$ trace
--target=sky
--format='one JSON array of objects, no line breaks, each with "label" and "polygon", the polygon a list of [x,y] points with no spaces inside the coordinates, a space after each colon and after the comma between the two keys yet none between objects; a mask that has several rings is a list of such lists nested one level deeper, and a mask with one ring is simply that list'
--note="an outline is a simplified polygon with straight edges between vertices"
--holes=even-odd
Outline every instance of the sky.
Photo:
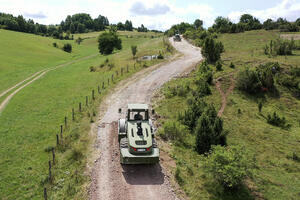
[{"label": "sky", "polygon": [[245,13],[251,14],[257,18],[262,22],[269,18],[275,20],[280,17],[286,18],[289,21],[294,21],[300,17],[300,0],[42,0],[0,0],[0,12],[9,13],[15,15],[22,15],[28,19],[32,19],[36,22],[44,24],[58,24],[68,16],[77,13],[86,13],[90,14],[92,18],[96,18],[99,14],[108,17],[110,23],[124,22],[127,20],[131,20],[134,26],[137,27],[143,24],[150,29],[163,30],[167,30],[174,24],[185,22],[193,23],[195,19],[200,19],[204,21],[204,27],[210,27],[213,23],[216,17],[220,16],[227,17],[234,22],[238,22],[241,15]]}]

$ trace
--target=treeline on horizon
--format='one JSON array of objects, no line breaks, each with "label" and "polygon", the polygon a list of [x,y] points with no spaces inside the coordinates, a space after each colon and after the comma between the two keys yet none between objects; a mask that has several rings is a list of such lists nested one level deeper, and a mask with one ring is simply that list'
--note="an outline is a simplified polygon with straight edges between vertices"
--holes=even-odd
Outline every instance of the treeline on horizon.
[{"label": "treeline on horizon", "polygon": [[[298,32],[300,29],[300,17],[294,22],[290,22],[280,17],[275,21],[271,19],[268,19],[262,23],[256,18],[249,14],[243,14],[240,18],[239,23],[233,23],[227,18],[220,16],[216,18],[213,25],[207,29],[208,32],[213,33],[237,33],[246,31],[262,29],[269,30],[273,30],[277,29],[282,32]],[[179,24],[173,25],[170,29],[165,32],[169,37],[177,33],[182,34],[186,33],[186,31],[192,31],[196,29],[200,31],[204,31],[203,24],[202,20],[197,19],[193,24],[183,22]]]},{"label": "treeline on horizon", "polygon": [[[31,19],[26,20],[22,15],[16,17],[10,14],[2,13],[0,11],[0,28],[15,31],[35,34],[49,37],[53,37],[59,39],[74,39],[72,34],[79,33],[83,33],[95,31],[101,31],[105,30],[109,26],[113,26],[116,30],[125,31],[131,31],[135,30],[139,32],[146,32],[150,31],[142,24],[139,28],[134,28],[131,21],[126,20],[124,24],[120,22],[116,24],[109,24],[109,21],[107,17],[100,15],[94,19],[88,14],[84,13],[78,13],[71,16],[69,14],[60,24],[52,25],[47,25],[36,23]],[[156,32],[161,32],[156,30],[150,30]]]}]

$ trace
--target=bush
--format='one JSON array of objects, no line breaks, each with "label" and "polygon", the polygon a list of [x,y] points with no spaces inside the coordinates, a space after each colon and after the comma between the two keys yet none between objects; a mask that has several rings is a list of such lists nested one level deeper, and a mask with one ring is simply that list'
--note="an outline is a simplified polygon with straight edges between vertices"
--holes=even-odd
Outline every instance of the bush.
[{"label": "bush", "polygon": [[235,68],[235,65],[231,62],[229,66],[231,68]]},{"label": "bush", "polygon": [[219,146],[214,146],[205,161],[205,166],[206,166],[205,170],[215,178],[218,183],[225,187],[225,189],[234,189],[241,185],[247,177],[251,177],[253,173],[253,169],[254,169],[256,165],[255,158],[249,154],[244,147],[238,146],[226,147],[226,148]]},{"label": "bush", "polygon": [[159,54],[157,57],[157,59],[164,59],[164,57],[160,51]]},{"label": "bush", "polygon": [[64,44],[63,49],[65,52],[71,53],[72,51],[72,45],[68,43],[66,44]]},{"label": "bush", "polygon": [[223,131],[223,121],[217,115],[217,113],[213,105],[209,105],[205,110],[197,121],[197,124],[195,129],[196,137],[196,147],[195,145],[196,151],[200,154],[202,154],[208,152],[211,148],[212,145],[225,145],[226,143],[226,136]]},{"label": "bush", "polygon": [[182,142],[186,133],[188,132],[185,126],[181,124],[177,121],[172,120],[168,120],[164,123],[162,131],[160,134],[161,138],[165,139],[166,140],[178,141]]},{"label": "bush", "polygon": [[204,42],[201,52],[202,54],[206,59],[208,63],[214,63],[220,59],[221,55],[224,51],[224,47],[222,43],[220,42],[215,41],[213,38],[209,37],[205,39]]},{"label": "bush", "polygon": [[222,71],[222,65],[220,61],[218,61],[216,65],[216,70],[218,71]]},{"label": "bush", "polygon": [[282,117],[282,118],[275,112],[274,111],[273,115],[268,114],[267,119],[267,123],[269,123],[269,124],[283,128],[289,128],[290,126],[290,124],[286,124],[286,120],[285,117]]},{"label": "bush", "polygon": [[197,99],[199,99],[206,96],[211,94],[211,91],[209,86],[207,82],[203,79],[199,80],[197,83],[197,87],[195,91],[194,92],[194,97]]},{"label": "bush", "polygon": [[135,45],[131,46],[131,49],[133,57],[134,59],[137,52],[137,47],[138,46]]},{"label": "bush", "polygon": [[203,100],[201,100],[197,101],[193,99],[187,110],[186,109],[183,115],[179,115],[179,120],[182,121],[183,124],[187,126],[189,130],[193,131],[196,125],[196,123],[198,119],[202,114],[204,110],[207,105]]},{"label": "bush", "polygon": [[262,86],[258,76],[257,72],[247,69],[238,73],[237,80],[237,87],[238,89],[246,92],[252,94],[254,94],[260,91],[261,87]]},{"label": "bush", "polygon": [[264,53],[267,55],[273,56],[280,55],[292,55],[292,50],[295,49],[294,41],[292,40],[293,41],[278,39],[276,40],[271,40],[270,43],[265,45],[264,49]]},{"label": "bush", "polygon": [[96,70],[97,69],[93,66],[90,67],[90,72],[95,72]]},{"label": "bush", "polygon": [[212,84],[213,80],[213,73],[209,66],[208,66],[206,62],[202,62],[200,66],[198,71],[196,80],[196,84],[201,84],[199,83],[203,80],[209,84]]},{"label": "bush", "polygon": [[103,54],[108,55],[106,54],[111,54],[115,48],[116,49],[118,50],[122,49],[122,42],[119,38],[115,32],[105,32],[100,35],[98,39],[98,48],[100,53]]}]

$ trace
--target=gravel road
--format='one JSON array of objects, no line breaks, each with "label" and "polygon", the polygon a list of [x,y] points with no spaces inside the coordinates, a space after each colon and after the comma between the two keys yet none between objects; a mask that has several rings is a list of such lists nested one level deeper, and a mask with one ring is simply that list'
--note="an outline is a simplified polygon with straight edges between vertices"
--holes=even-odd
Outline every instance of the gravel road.
[{"label": "gravel road", "polygon": [[129,200],[134,200],[139,199],[148,200],[171,200],[178,199],[175,194],[169,182],[168,178],[165,174],[165,171],[160,164],[152,165],[139,165],[121,166],[119,159],[119,150],[117,136],[117,119],[124,118],[125,113],[118,114],[118,107],[124,111],[128,103],[142,103],[151,104],[151,99],[157,89],[172,78],[181,74],[189,70],[202,60],[200,49],[193,46],[185,40],[181,42],[174,42],[170,39],[171,44],[183,55],[159,66],[150,67],[137,73],[125,81],[122,81],[105,99],[99,108],[102,115],[97,123],[97,140],[95,146],[95,150],[100,152],[95,161],[92,172],[92,183],[89,191],[91,200]]}]

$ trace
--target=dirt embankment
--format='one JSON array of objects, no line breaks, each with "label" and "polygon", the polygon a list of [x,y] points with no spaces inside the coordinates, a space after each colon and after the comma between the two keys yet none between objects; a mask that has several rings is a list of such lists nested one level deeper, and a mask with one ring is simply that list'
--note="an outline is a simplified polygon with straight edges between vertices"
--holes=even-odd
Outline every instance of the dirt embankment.
[{"label": "dirt embankment", "polygon": [[188,70],[192,69],[202,58],[199,48],[194,47],[184,40],[181,42],[174,42],[170,40],[176,49],[184,55],[163,65],[159,67],[155,66],[148,68],[134,75],[130,78],[120,83],[117,88],[109,94],[101,105],[100,110],[103,114],[97,123],[99,127],[95,130],[97,133],[97,140],[95,146],[95,152],[99,152],[95,161],[92,172],[92,181],[90,189],[90,199],[94,200],[98,199],[109,200],[134,200],[138,199],[151,200],[155,199],[162,200],[171,200],[178,199],[170,185],[169,181],[164,169],[160,164],[154,165],[143,165],[121,166],[119,159],[119,150],[117,136],[117,119],[125,117],[125,113],[119,114],[117,109],[120,108],[124,111],[128,103],[142,103],[151,104],[150,101],[156,90],[160,88],[163,84],[172,78]]}]

